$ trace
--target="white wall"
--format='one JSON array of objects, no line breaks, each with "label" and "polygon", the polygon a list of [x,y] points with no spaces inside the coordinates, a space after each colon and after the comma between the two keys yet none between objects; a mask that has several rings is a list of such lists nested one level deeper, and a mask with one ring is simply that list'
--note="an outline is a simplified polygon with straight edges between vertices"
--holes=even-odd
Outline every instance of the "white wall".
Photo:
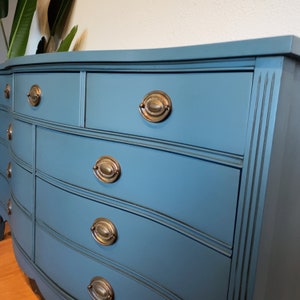
[{"label": "white wall", "polygon": [[[300,0],[294,0],[125,0],[76,0],[70,26],[78,24],[79,28],[78,36],[86,29],[87,35],[82,50],[113,49],[152,48],[176,46],[209,43],[288,34],[300,35]],[[36,21],[34,19],[27,54],[35,53],[37,43],[40,38]],[[17,0],[10,0],[10,3],[16,3]]]},{"label": "white wall", "polygon": [[300,35],[300,0],[294,0],[125,0],[77,0],[76,3],[72,22],[79,25],[80,30],[87,29],[88,33],[85,46],[85,50],[106,49],[139,48],[152,48],[194,44],[199,44],[260,37],[289,34]]}]

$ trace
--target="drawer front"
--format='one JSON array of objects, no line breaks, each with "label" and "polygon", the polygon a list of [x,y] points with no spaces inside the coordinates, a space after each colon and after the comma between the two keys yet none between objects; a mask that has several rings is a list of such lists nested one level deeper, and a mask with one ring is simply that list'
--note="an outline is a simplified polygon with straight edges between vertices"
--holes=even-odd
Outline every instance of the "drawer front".
[{"label": "drawer front", "polygon": [[[193,158],[156,150],[76,136],[38,128],[37,133],[37,169],[56,178],[103,194],[108,195],[158,211],[193,227],[229,244],[232,242],[239,182],[239,170]],[[97,179],[93,173],[93,167],[97,159],[105,155],[109,155],[117,159],[121,167],[121,175],[115,183],[104,183]]]},{"label": "drawer front", "polygon": [[[96,74],[92,73],[87,75],[86,127],[117,132],[123,132],[131,134],[150,137],[229,152],[237,154],[244,154],[244,149],[252,81],[252,73],[248,72],[230,73],[219,73],[162,74]],[[165,120],[158,123],[153,123],[145,120],[139,113],[139,105],[146,94],[154,90],[160,90],[164,92],[172,99],[172,110],[170,116]]]},{"label": "drawer front", "polygon": [[0,142],[0,174],[2,174],[2,176],[6,177],[6,172],[9,161],[9,157],[8,150],[5,145]]},{"label": "drawer front", "polygon": [[3,177],[1,173],[0,175],[0,216],[5,220],[7,220],[8,217],[7,212],[7,206],[10,195],[9,194],[9,188],[8,183],[4,176]]},{"label": "drawer front", "polygon": [[[78,73],[36,73],[32,74],[15,74],[15,101],[14,110],[18,113],[37,118],[70,125],[79,125],[80,105],[80,78]],[[33,106],[29,103],[27,95],[30,91],[33,85],[38,85],[41,91],[41,98],[39,103],[37,106]]]},{"label": "drawer front", "polygon": [[11,144],[12,150],[17,157],[27,163],[31,165],[32,165],[34,152],[33,137],[34,132],[32,128],[32,125],[25,122],[22,122],[17,120],[13,120],[11,124],[12,133]]},{"label": "drawer front", "polygon": [[[163,292],[162,288],[158,288],[155,294],[155,289],[151,289],[151,279],[149,283],[150,288],[139,283],[139,278],[130,277],[125,270],[120,269],[121,272],[117,272],[119,266],[110,267],[108,262],[105,259],[105,265],[97,262],[88,258],[87,255],[83,255],[61,243],[51,235],[47,233],[37,225],[36,238],[36,263],[47,275],[64,289],[78,299],[89,299],[87,296],[86,287],[93,276],[100,276],[109,281],[115,292],[115,298],[126,299],[165,299],[166,297],[159,296],[158,292]],[[151,263],[150,259],[144,255],[143,251],[138,253],[136,258],[142,265],[146,263],[149,264],[149,268],[156,274],[159,284],[163,287],[176,295],[181,299],[195,299],[196,294],[202,299],[219,300],[226,299],[228,279],[229,275],[229,259],[216,254],[211,251],[211,255],[202,251],[198,254],[199,248],[192,245],[188,245],[191,246],[189,253],[194,256],[194,260],[191,258],[181,257],[182,255],[177,248],[172,248],[175,253],[156,253],[157,255]],[[175,245],[172,236],[169,242],[159,238],[159,244],[169,244],[170,249]],[[140,250],[147,248],[147,240],[143,246],[142,240]],[[218,278],[218,289],[215,288],[215,278]],[[132,247],[131,246],[125,250],[125,256]],[[181,249],[180,239],[177,246]],[[168,265],[171,260],[176,264]],[[187,267],[186,263],[188,260],[190,264]]]},{"label": "drawer front", "polygon": [[21,206],[25,209],[30,213],[34,212],[33,211],[33,179],[32,174],[17,164],[13,162],[12,161],[11,170],[12,170],[10,179],[11,181],[12,192],[15,198]]},{"label": "drawer front", "polygon": [[10,107],[11,105],[12,94],[11,85],[11,76],[9,75],[1,75],[0,78],[0,106],[2,105],[6,107]]},{"label": "drawer front", "polygon": [[0,138],[4,140],[7,140],[7,131],[10,121],[10,117],[8,113],[4,111],[0,110]]},{"label": "drawer front", "polygon": [[12,202],[12,209],[11,207],[12,212],[10,216],[9,222],[15,239],[22,248],[27,254],[28,256],[32,258],[33,248],[33,228],[31,216],[26,214],[13,200]]},{"label": "drawer front", "polygon": [[129,277],[92,260],[85,255],[82,255],[59,242],[37,226],[36,237],[36,264],[58,285],[76,299],[87,300],[91,299],[88,293],[87,287],[94,276],[100,276],[106,279],[113,288],[115,299],[147,299],[160,300],[165,299],[154,291]]}]

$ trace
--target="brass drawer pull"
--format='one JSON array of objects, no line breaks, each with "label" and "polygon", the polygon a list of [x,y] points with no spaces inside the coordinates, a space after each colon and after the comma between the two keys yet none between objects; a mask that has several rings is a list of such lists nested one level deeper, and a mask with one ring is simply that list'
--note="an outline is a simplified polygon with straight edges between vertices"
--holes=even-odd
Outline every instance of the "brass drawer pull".
[{"label": "brass drawer pull", "polygon": [[9,124],[7,131],[7,136],[8,140],[12,140],[12,132],[13,132],[12,128],[12,124]]},{"label": "brass drawer pull", "polygon": [[8,215],[11,215],[12,213],[12,202],[10,198],[7,203],[7,211]]},{"label": "brass drawer pull", "polygon": [[108,156],[103,156],[98,159],[93,167],[93,170],[96,177],[103,182],[107,183],[111,183],[116,181],[119,177],[121,172],[121,168],[117,160],[112,157]]},{"label": "brass drawer pull", "polygon": [[11,178],[12,174],[12,166],[10,161],[7,166],[6,172],[7,178]]},{"label": "brass drawer pull", "polygon": [[10,91],[11,89],[9,84],[6,84],[4,91],[4,95],[6,99],[9,99],[10,97]]},{"label": "brass drawer pull", "polygon": [[39,86],[37,85],[33,85],[30,89],[29,93],[27,94],[28,100],[30,104],[30,105],[35,106],[39,105],[41,98],[41,90]]},{"label": "brass drawer pull", "polygon": [[116,241],[117,237],[117,230],[113,223],[108,219],[104,218],[97,218],[92,225],[90,229],[95,240],[99,243],[106,246],[113,244]]},{"label": "brass drawer pull", "polygon": [[172,107],[172,103],[170,97],[165,93],[161,91],[152,91],[145,96],[143,100],[139,106],[139,110],[141,114],[147,121],[154,122],[160,122],[166,119],[169,115],[171,111]]},{"label": "brass drawer pull", "polygon": [[94,300],[113,300],[114,298],[114,292],[112,287],[109,282],[105,279],[99,276],[93,278],[87,288],[91,298]]}]

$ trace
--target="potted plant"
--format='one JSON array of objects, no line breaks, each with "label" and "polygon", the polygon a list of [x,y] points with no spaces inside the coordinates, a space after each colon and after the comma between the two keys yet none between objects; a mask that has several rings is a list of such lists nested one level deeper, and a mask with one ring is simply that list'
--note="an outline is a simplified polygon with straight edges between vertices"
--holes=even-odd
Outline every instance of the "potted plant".
[{"label": "potted plant", "polygon": [[37,53],[41,53],[57,51],[68,51],[78,29],[76,24],[67,35],[63,37],[64,32],[74,0],[52,0],[48,1],[32,0],[18,0],[15,11],[10,35],[8,40],[5,34],[2,21],[3,18],[7,17],[9,6],[9,0],[0,0],[0,21],[1,29],[5,42],[7,53],[7,58],[24,55],[26,51],[31,25],[34,14],[37,9],[37,5],[39,10],[37,15],[39,19],[40,28],[43,27],[43,35],[37,47]]}]

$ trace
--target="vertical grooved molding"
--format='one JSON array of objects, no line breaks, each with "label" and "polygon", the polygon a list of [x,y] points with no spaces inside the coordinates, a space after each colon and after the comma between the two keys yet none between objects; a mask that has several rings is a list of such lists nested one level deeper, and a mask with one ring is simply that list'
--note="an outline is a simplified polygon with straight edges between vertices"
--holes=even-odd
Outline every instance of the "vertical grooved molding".
[{"label": "vertical grooved molding", "polygon": [[32,175],[33,201],[34,201],[33,205],[32,220],[33,224],[32,229],[32,237],[33,235],[32,242],[32,257],[34,262],[35,260],[35,248],[36,228],[35,222],[36,218],[36,139],[37,125],[32,124],[32,147],[33,151],[32,156]]},{"label": "vertical grooved molding", "polygon": [[80,104],[79,111],[79,127],[85,127],[85,120],[86,98],[86,71],[80,71],[80,80],[79,99],[79,106]]},{"label": "vertical grooved molding", "polygon": [[240,198],[239,203],[237,222],[237,227],[235,239],[231,273],[231,281],[228,299],[243,300],[252,300],[255,281],[255,275],[262,218],[267,181],[267,174],[271,155],[270,151],[273,139],[276,112],[279,93],[279,84],[281,79],[283,58],[278,57],[276,58],[262,58],[257,60],[257,64],[254,76],[251,108],[249,121],[248,134],[248,139],[241,182]]}]

